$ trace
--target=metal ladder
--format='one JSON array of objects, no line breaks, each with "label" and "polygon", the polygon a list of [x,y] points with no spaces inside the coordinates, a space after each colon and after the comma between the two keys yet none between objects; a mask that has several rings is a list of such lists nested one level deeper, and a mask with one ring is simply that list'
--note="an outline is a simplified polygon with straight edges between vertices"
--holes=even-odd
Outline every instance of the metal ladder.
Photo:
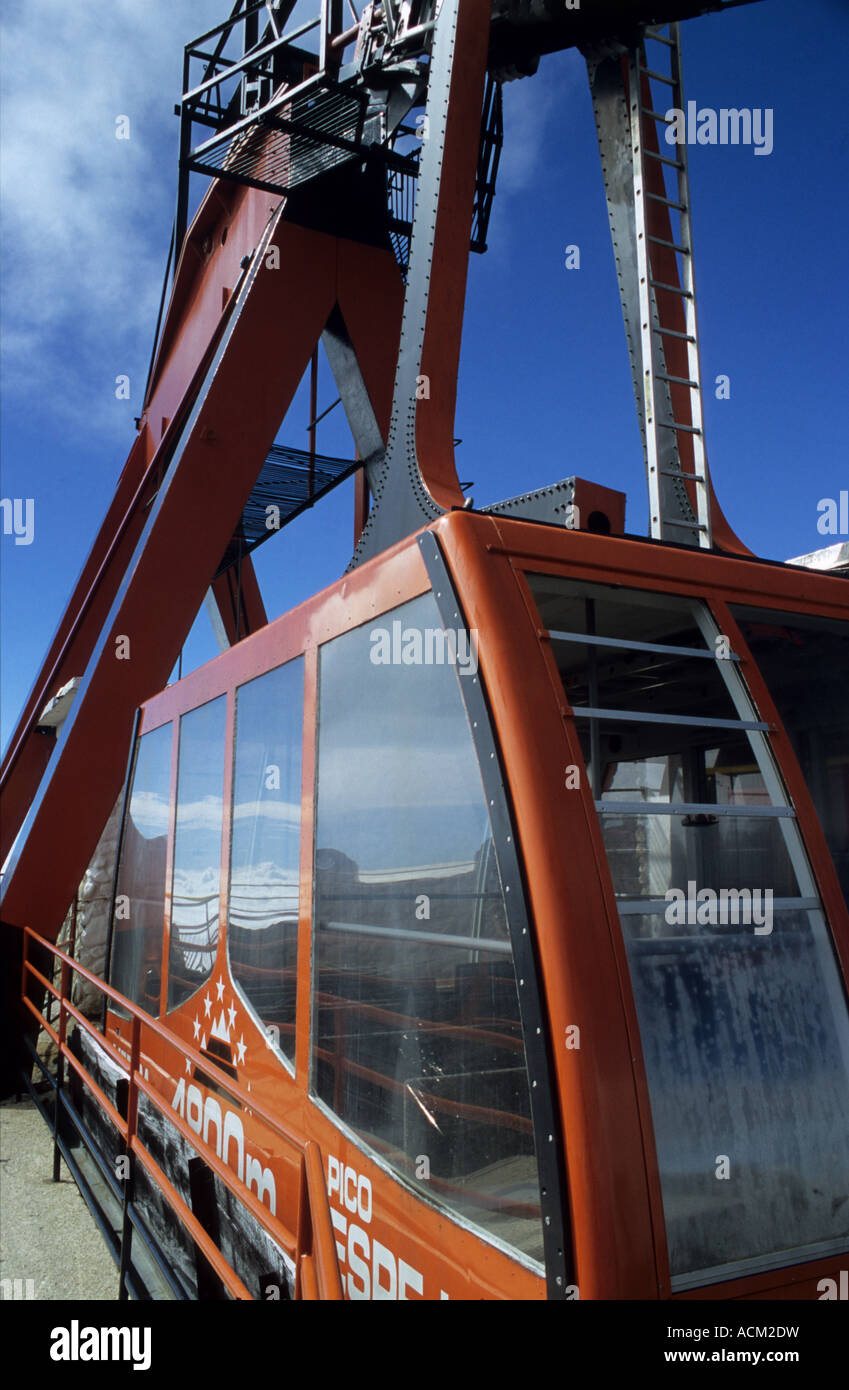
[{"label": "metal ladder", "polygon": [[[679,24],[672,23],[644,29],[643,40],[629,55],[629,105],[639,301],[639,333],[642,361],[642,402],[650,508],[650,533],[653,537],[711,548],[710,490],[705,449],[701,379],[694,280],[689,185],[685,142],[669,147],[666,140],[666,109],[684,111]],[[656,109],[652,83],[667,95],[658,99],[663,110]],[[648,62],[646,43],[654,44],[658,59]],[[674,170],[678,181],[670,188],[667,170]],[[695,510],[692,506],[688,481],[695,490]],[[675,149],[674,157],[663,150]]]}]

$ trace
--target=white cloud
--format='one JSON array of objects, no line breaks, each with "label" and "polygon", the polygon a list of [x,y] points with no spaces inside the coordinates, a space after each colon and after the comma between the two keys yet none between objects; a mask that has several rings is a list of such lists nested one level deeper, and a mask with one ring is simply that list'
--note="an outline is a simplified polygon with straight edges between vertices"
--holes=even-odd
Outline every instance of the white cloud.
[{"label": "white cloud", "polygon": [[520,194],[530,187],[546,159],[555,169],[562,142],[552,128],[557,117],[562,131],[568,127],[570,113],[575,107],[577,94],[587,81],[584,61],[575,50],[543,57],[537,73],[530,78],[519,79],[503,85],[504,140],[497,182],[497,194],[502,197]]},{"label": "white cloud", "polygon": [[[137,0],[45,0],[8,11],[2,27],[3,63],[2,181],[4,274],[4,391],[7,403],[49,410],[78,429],[113,432],[127,443],[127,411],[114,400],[115,377],[123,371],[131,376],[131,407],[139,409],[162,280],[176,189],[177,120],[171,112],[179,96],[183,44],[224,17],[221,0],[184,0],[139,4]],[[116,117],[130,118],[130,139],[116,139]]]}]

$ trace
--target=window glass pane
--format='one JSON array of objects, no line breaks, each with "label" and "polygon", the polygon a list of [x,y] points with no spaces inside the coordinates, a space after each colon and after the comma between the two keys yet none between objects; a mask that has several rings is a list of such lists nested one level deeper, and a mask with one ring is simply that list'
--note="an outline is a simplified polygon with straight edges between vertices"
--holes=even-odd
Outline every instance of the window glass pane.
[{"label": "window glass pane", "polygon": [[272,1038],[287,1058],[293,1060],[297,971],[303,696],[303,661],[299,658],[243,686],[237,691],[235,757],[228,932],[228,950],[232,975]]},{"label": "window glass pane", "polygon": [[[400,653],[407,634],[442,631],[434,598],[427,594],[385,618],[382,628],[360,628],[321,647],[315,888],[316,960],[314,1083],[316,1092],[362,1140],[426,1197],[536,1260],[543,1258],[539,1194],[525,1058],[507,918],[480,773],[459,687],[465,676],[450,664],[405,662]],[[397,662],[377,660],[380,630],[388,633],[398,624]]]},{"label": "window glass pane", "polygon": [[110,983],[123,994],[150,1013],[158,1016],[160,1004],[167,836],[169,827],[172,727],[169,723],[139,738],[132,776],[132,787],[123,828],[111,952]]},{"label": "window glass pane", "polygon": [[669,888],[680,885],[685,891],[689,882],[716,890],[742,890],[753,884],[762,892],[769,890],[775,898],[799,896],[799,888],[778,819],[720,816],[701,813],[682,815],[620,815],[604,813],[601,821],[615,893],[626,898],[663,898]]},{"label": "window glass pane", "polygon": [[[674,1288],[691,1287],[745,1269],[764,1269],[845,1247],[849,1226],[846,1155],[849,1150],[849,1017],[831,938],[818,902],[810,865],[768,742],[762,732],[710,727],[708,719],[758,720],[735,661],[722,659],[717,627],[702,603],[542,577],[529,578],[549,631],[576,631],[578,642],[551,641],[568,697],[599,708],[622,708],[623,718],[599,719],[572,705],[600,821],[628,953],[651,1100]],[[809,651],[805,679],[817,691],[823,670],[824,653]],[[634,652],[632,641],[693,648],[692,654]],[[594,630],[623,645],[609,648],[579,641]],[[635,678],[628,662],[658,657]],[[629,721],[625,714],[666,714],[656,722]]]},{"label": "window glass pane", "polygon": [[547,575],[534,575],[528,577],[541,617],[547,628],[579,633],[591,633],[605,637],[707,650],[705,638],[694,619],[692,602],[676,596],[632,589],[617,585],[605,585]]},{"label": "window glass pane", "polygon": [[762,609],[734,607],[733,612],[771,694],[798,759],[830,849],[844,895],[849,904],[849,695],[849,624]]},{"label": "window glass pane", "polygon": [[792,1253],[844,1247],[849,1227],[846,1172],[849,1149],[849,1042],[845,1007],[821,913],[775,912],[770,935],[756,936],[751,928],[667,925],[663,915],[622,916],[649,1080],[672,1271],[697,1283],[699,1271],[716,1271],[748,1257],[774,1255],[773,1264],[789,1262]]},{"label": "window glass pane", "polygon": [[221,859],[222,805],[226,700],[224,695],[181,717],[168,985],[168,1009],[174,1008],[197,990],[211,974],[217,949]]}]

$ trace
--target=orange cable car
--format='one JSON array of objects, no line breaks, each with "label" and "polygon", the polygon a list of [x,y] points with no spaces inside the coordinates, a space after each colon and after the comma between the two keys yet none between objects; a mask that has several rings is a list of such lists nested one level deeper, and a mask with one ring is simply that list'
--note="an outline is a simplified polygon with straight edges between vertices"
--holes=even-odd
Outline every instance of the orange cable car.
[{"label": "orange cable car", "polygon": [[[849,1025],[843,979],[849,945],[845,675],[849,658],[846,579],[758,561],[690,553],[638,540],[461,512],[446,517],[144,703],[124,811],[111,955],[111,984],[210,1061],[208,1073],[152,1038],[142,1059],[172,1107],[274,1214],[285,1211],[286,1161],[263,1124],[229,1107],[214,1078],[219,1067],[323,1152],[342,1283],[349,1298],[518,1298],[808,1297],[846,1261],[845,1173],[849,1143]],[[110,1008],[106,1038],[127,1045],[127,1024]],[[248,1230],[240,1231],[242,1275],[250,1287]]]}]

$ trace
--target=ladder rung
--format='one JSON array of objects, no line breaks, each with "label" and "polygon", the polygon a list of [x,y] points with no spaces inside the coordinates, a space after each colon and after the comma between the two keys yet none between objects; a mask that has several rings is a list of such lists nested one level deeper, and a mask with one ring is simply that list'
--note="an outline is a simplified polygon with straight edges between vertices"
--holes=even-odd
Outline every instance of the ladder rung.
[{"label": "ladder rung", "polygon": [[658,112],[650,108],[641,107],[640,109],[642,113],[650,116],[653,120],[671,124],[671,118],[667,114]]},{"label": "ladder rung", "polygon": [[684,289],[651,279],[649,282],[653,288],[677,294],[687,298],[692,299],[693,297],[692,293]]},{"label": "ladder rung", "polygon": [[675,47],[675,41],[647,29],[643,32],[645,37],[670,47]]},{"label": "ladder rung", "polygon": [[670,336],[692,343],[696,343],[696,338],[692,335],[680,331],[667,328],[653,326],[651,331],[660,336]]},{"label": "ladder rung", "polygon": [[681,378],[661,373],[655,373],[658,379],[671,383],[684,385],[695,389],[699,389],[699,382],[693,380]]},{"label": "ladder rung", "polygon": [[684,529],[692,530],[693,529],[700,532],[707,533],[707,527],[696,521],[689,522],[677,521],[670,519],[662,519],[662,525],[667,526],[672,526]]},{"label": "ladder rung", "polygon": [[657,424],[659,428],[663,428],[671,430],[686,432],[697,435],[702,435],[701,429],[694,427],[685,425],[674,421],[669,423],[658,421]]},{"label": "ladder rung", "polygon": [[670,76],[665,75],[653,70],[645,68],[641,68],[642,73],[650,78],[654,79],[674,87],[676,84],[676,79]]},{"label": "ladder rung", "polygon": [[675,208],[681,211],[687,211],[686,205],[659,195],[647,192],[646,197],[650,199],[661,203],[669,207]]},{"label": "ladder rung", "polygon": [[647,158],[651,158],[671,167],[681,170],[685,169],[684,162],[672,159],[650,150],[645,150],[644,153]]},{"label": "ladder rung", "polygon": [[655,236],[649,235],[647,239],[650,242],[682,254],[687,255],[691,254],[689,248]]},{"label": "ladder rung", "polygon": [[690,480],[706,486],[706,479],[699,475],[691,472],[686,472],[682,470],[668,469],[658,469],[662,475]]}]

